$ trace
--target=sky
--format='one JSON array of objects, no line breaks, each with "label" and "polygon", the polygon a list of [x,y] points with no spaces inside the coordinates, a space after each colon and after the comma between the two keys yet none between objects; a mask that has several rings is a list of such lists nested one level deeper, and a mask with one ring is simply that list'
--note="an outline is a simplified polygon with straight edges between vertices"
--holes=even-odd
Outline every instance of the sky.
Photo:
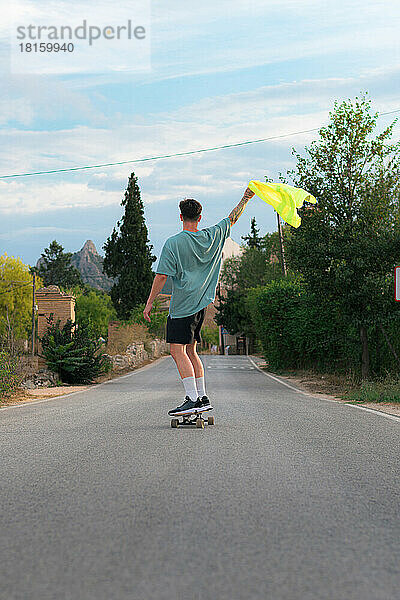
[{"label": "sky", "polygon": [[[141,69],[124,45],[114,56],[112,68],[107,67],[107,44],[96,49],[96,71],[82,63],[79,70],[71,73],[65,62],[49,73],[15,72],[10,57],[9,34],[13,25],[8,2],[0,0],[1,18],[0,33],[0,176],[4,175],[137,159],[304,131],[325,125],[335,102],[367,92],[378,112],[400,109],[400,3],[396,0],[349,0],[345,3],[329,0],[204,0],[200,3],[188,0],[151,0],[148,24],[149,59]],[[21,257],[26,264],[34,264],[45,247],[55,238],[69,253],[79,250],[87,239],[93,240],[99,251],[123,212],[120,204],[130,173],[134,171],[139,181],[150,240],[158,257],[165,239],[180,229],[178,202],[185,197],[194,197],[203,204],[202,226],[209,226],[227,216],[242,196],[249,180],[270,177],[275,180],[293,166],[292,147],[301,153],[319,133],[293,135],[261,143],[183,157],[74,172],[0,180],[0,253]],[[253,215],[262,234],[276,230],[276,218],[273,209],[254,197],[231,232],[237,243],[249,230]],[[113,3],[88,0],[69,0],[83,18],[113,20]],[[35,0],[34,8],[55,17],[65,11],[65,0]],[[25,16],[33,7],[31,0],[19,2]],[[381,128],[391,122],[396,114],[380,118]],[[130,19],[134,0],[130,0],[126,13]],[[395,127],[395,140],[400,138],[400,126]]]}]

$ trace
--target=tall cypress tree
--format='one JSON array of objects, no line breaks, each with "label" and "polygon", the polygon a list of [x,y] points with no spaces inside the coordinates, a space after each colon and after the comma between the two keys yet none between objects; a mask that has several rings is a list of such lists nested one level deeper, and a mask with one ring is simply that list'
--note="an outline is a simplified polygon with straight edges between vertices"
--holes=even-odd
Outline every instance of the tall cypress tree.
[{"label": "tall cypress tree", "polygon": [[153,281],[152,264],[156,259],[151,253],[153,246],[149,244],[148,233],[144,218],[144,210],[136,177],[133,172],[129,179],[124,198],[121,203],[125,210],[124,214],[103,246],[105,253],[103,269],[106,274],[116,280],[110,292],[113,303],[119,318],[124,319],[128,318],[133,308],[146,301]]}]

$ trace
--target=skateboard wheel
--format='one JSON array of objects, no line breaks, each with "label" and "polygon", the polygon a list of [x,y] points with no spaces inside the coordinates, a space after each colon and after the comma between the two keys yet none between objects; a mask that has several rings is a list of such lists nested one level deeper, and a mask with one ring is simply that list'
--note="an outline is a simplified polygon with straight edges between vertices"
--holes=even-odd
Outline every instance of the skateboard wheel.
[{"label": "skateboard wheel", "polygon": [[171,422],[171,427],[174,428],[178,428],[179,424],[179,419],[172,419]]},{"label": "skateboard wheel", "polygon": [[208,425],[214,425],[214,416],[209,416],[207,419]]},{"label": "skateboard wheel", "polygon": [[201,428],[204,429],[204,423],[203,419],[199,418],[197,418],[196,421],[196,426],[197,428]]}]

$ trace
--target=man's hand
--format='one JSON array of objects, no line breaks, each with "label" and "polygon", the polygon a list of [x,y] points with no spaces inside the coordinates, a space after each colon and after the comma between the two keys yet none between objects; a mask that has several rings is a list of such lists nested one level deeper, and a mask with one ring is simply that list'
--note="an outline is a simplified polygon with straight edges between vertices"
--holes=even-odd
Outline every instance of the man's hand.
[{"label": "man's hand", "polygon": [[150,313],[153,306],[153,302],[158,295],[161,291],[168,277],[167,275],[157,273],[154,278],[151,290],[144,310],[143,315],[146,321],[150,322]]},{"label": "man's hand", "polygon": [[243,198],[245,198],[247,200],[251,199],[255,194],[249,187],[247,187],[243,196]]},{"label": "man's hand", "polygon": [[147,303],[143,312],[143,315],[146,321],[150,322],[151,321],[150,317],[150,313],[152,309],[153,304],[151,303]]}]

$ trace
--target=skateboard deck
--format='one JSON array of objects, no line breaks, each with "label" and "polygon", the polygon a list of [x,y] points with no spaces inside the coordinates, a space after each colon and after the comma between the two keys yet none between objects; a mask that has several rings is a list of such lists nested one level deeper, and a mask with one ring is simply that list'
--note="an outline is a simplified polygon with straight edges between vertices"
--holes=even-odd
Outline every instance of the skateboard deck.
[{"label": "skateboard deck", "polygon": [[204,409],[200,409],[195,412],[190,414],[173,417],[171,420],[171,428],[177,428],[181,426],[196,426],[196,428],[200,428],[204,429],[206,423],[209,425],[215,425],[214,416],[208,416],[207,418],[203,418],[203,413],[213,409],[206,408]]}]

